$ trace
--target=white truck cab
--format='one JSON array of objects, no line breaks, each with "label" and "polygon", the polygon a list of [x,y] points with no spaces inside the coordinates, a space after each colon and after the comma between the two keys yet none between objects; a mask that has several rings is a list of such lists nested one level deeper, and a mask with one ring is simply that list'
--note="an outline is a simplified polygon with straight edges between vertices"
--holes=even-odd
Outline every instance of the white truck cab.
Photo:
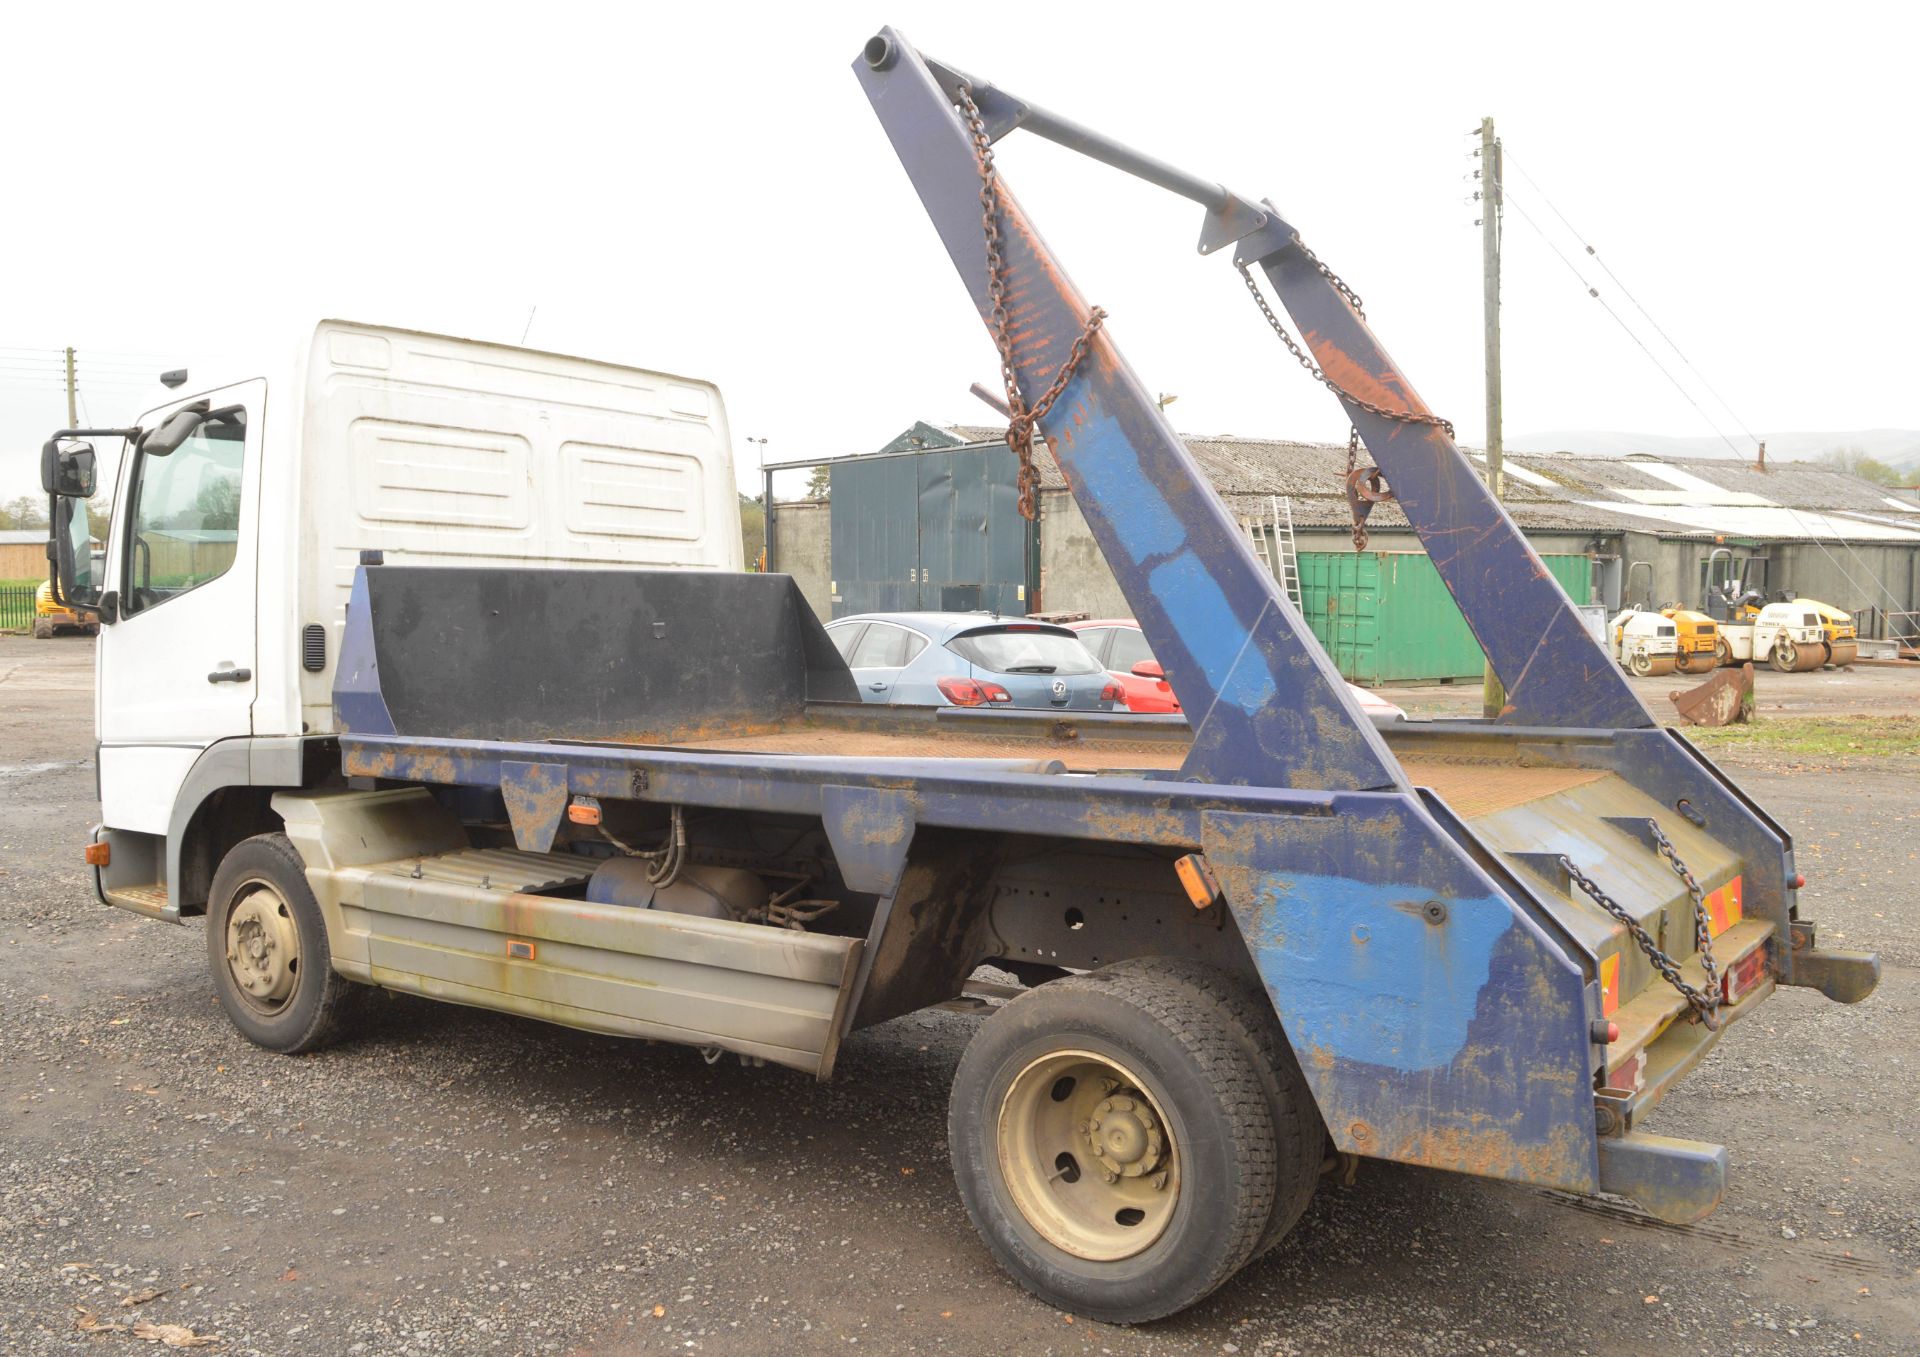
[{"label": "white truck cab", "polygon": [[[370,552],[390,563],[742,570],[743,562],[729,434],[718,388],[706,382],[575,357],[329,319],[292,347],[291,359],[184,392],[192,373],[166,374],[182,395],[145,413],[131,430],[64,430],[43,449],[43,481],[53,500],[53,573],[68,604],[100,617],[95,694],[101,824],[89,853],[102,900],[168,919],[201,909],[214,868],[230,846],[269,825],[272,791],[308,785],[331,766],[333,667],[355,566]],[[115,487],[104,558],[90,557],[83,501],[99,479]]]}]

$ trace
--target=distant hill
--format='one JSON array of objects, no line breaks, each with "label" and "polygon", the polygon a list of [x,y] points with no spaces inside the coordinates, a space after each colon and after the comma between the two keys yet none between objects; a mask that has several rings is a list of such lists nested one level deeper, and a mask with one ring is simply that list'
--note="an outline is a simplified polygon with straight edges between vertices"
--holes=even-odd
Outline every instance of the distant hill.
[{"label": "distant hill", "polygon": [[[1686,437],[1602,431],[1550,431],[1509,436],[1505,446],[1520,452],[1563,452],[1617,457],[1637,452],[1672,457],[1735,457],[1735,453],[1717,436]],[[1782,432],[1762,434],[1770,460],[1817,460],[1825,451],[1854,446],[1889,466],[1920,472],[1920,429],[1875,429],[1837,432]],[[1736,436],[1740,459],[1749,456],[1745,438]]]}]

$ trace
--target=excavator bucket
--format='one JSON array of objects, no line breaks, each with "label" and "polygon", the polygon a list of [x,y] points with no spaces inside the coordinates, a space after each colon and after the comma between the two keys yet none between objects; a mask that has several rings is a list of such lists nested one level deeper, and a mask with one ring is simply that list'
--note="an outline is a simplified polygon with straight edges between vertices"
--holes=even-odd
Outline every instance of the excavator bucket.
[{"label": "excavator bucket", "polygon": [[1682,719],[1690,725],[1716,727],[1749,720],[1754,689],[1754,667],[1749,661],[1734,669],[1717,669],[1706,682],[1693,688],[1670,692],[1670,699]]}]

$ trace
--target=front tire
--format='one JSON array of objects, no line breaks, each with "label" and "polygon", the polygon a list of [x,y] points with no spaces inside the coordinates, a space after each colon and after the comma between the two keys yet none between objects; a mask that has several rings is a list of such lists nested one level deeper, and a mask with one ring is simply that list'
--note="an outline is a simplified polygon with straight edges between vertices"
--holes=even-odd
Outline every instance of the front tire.
[{"label": "front tire", "polygon": [[252,1043],[273,1051],[290,1054],[320,1049],[344,1036],[362,990],[333,971],[324,920],[306,880],[304,863],[284,834],[272,833],[247,839],[228,852],[214,878],[206,915],[209,960],[214,990],[229,1019]]},{"label": "front tire", "polygon": [[1027,1289],[1054,1306],[1109,1322],[1134,1323],[1165,1317],[1204,1298],[1249,1260],[1272,1219],[1275,1197],[1275,1134],[1268,1096],[1229,1006],[1184,975],[1143,968],[1118,969],[1062,979],[1018,997],[988,1019],[965,1052],[953,1085],[949,1138],[957,1183],[969,1215],[997,1260]]}]

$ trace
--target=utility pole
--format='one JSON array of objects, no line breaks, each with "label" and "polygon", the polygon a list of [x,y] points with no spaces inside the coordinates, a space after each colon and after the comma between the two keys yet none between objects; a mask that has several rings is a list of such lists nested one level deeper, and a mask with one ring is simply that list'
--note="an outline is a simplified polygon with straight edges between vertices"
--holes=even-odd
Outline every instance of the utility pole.
[{"label": "utility pole", "polygon": [[77,397],[75,357],[75,348],[67,347],[64,354],[65,362],[65,377],[68,415],[67,428],[78,428]]},{"label": "utility pole", "polygon": [[[1500,223],[1502,200],[1502,172],[1500,144],[1495,134],[1493,118],[1487,116],[1480,124],[1481,187],[1480,196],[1483,261],[1483,299],[1486,429],[1486,480],[1491,494],[1498,500],[1503,495],[1503,444],[1499,315],[1500,303]],[[1506,706],[1506,693],[1490,662],[1485,666],[1483,680],[1483,716],[1495,719]]]}]

